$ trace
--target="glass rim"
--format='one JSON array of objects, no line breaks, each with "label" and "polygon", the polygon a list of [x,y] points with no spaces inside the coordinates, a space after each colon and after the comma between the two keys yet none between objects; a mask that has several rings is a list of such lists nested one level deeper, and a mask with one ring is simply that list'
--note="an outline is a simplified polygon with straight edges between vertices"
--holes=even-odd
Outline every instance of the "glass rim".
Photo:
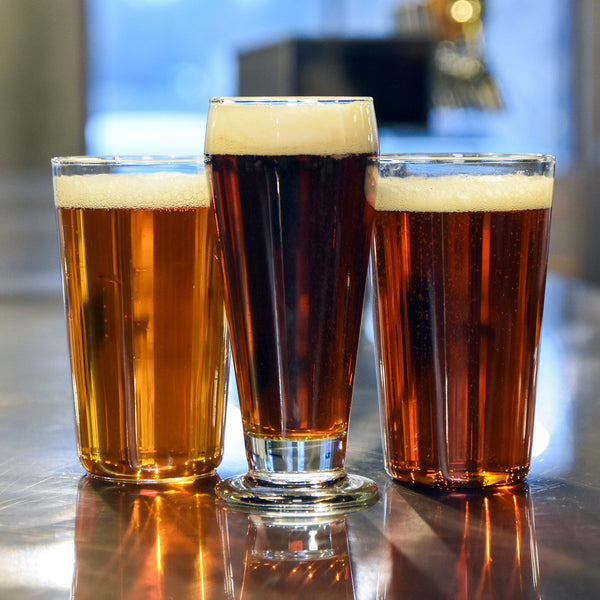
[{"label": "glass rim", "polygon": [[189,164],[204,164],[205,156],[201,154],[197,155],[128,155],[100,156],[86,155],[58,156],[51,158],[50,162],[54,166],[100,166],[105,165],[128,166],[136,166],[168,164],[178,164],[182,163]]},{"label": "glass rim", "polygon": [[346,104],[356,102],[373,102],[373,98],[369,96],[320,96],[242,96],[210,97],[209,104],[228,104],[251,105],[266,105],[273,104],[277,105],[294,104]]},{"label": "glass rim", "polygon": [[379,163],[388,164],[396,163],[435,164],[455,165],[476,164],[526,164],[555,163],[555,155],[546,154],[524,153],[470,153],[416,153],[394,154],[380,154],[376,157]]}]

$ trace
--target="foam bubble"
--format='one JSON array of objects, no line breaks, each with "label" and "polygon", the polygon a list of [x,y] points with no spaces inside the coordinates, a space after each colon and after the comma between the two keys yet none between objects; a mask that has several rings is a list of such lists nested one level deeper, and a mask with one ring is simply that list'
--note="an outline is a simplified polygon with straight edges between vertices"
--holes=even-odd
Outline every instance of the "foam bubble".
[{"label": "foam bubble", "polygon": [[378,181],[375,208],[380,211],[437,212],[466,212],[487,211],[485,212],[550,208],[552,203],[553,178],[539,175],[531,176],[520,174],[510,175],[485,175],[479,176],[457,175],[434,177],[380,177]]},{"label": "foam bubble", "polygon": [[376,122],[372,103],[367,98],[350,102],[334,101],[324,103],[302,98],[303,102],[286,102],[279,98],[277,102],[239,104],[228,102],[210,102],[205,148],[206,154],[249,155],[339,155],[377,152],[378,146]]},{"label": "foam bubble", "polygon": [[159,172],[140,174],[106,174],[59,176],[54,178],[55,203],[57,207],[68,208],[158,208],[199,207],[210,206],[210,197],[205,172],[191,174]]}]

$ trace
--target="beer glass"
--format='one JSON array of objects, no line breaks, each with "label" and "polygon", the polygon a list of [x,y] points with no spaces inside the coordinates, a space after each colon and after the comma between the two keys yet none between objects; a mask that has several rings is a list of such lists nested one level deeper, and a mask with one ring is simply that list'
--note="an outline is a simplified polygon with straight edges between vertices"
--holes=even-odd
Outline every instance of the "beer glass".
[{"label": "beer glass", "polygon": [[88,472],[99,477],[141,482],[189,479],[213,472],[221,460],[228,364],[228,346],[224,309],[222,275],[218,261],[214,223],[202,158],[124,158],[66,157],[52,159],[54,189],[63,272],[64,294],[74,393],[77,442],[80,461]]},{"label": "beer glass", "polygon": [[440,487],[477,487],[518,482],[526,476],[530,462],[538,348],[545,285],[554,167],[554,157],[534,155],[455,155],[421,156],[380,156],[371,268],[377,369],[386,471],[398,480]]},{"label": "beer glass", "polygon": [[373,206],[372,190],[376,176],[377,129],[371,98],[220,98],[210,100],[205,147],[226,286],[226,305],[249,467],[247,475],[220,482],[217,491],[225,501],[241,507],[279,511],[313,511],[356,508],[369,502],[377,494],[374,482],[344,472],[344,463],[352,387],[372,232]]}]

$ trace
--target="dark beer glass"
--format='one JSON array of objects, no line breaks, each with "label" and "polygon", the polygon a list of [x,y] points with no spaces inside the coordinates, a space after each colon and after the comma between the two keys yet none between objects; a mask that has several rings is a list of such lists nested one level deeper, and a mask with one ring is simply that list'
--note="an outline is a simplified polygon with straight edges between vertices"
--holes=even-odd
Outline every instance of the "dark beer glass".
[{"label": "dark beer glass", "polygon": [[476,487],[517,482],[526,476],[530,463],[538,349],[546,275],[554,164],[554,157],[533,155],[445,155],[437,156],[381,156],[372,251],[372,281],[378,379],[386,471],[395,479],[441,487]]},{"label": "dark beer glass", "polygon": [[372,231],[374,186],[378,137],[371,98],[223,98],[210,101],[205,149],[224,270],[227,313],[250,473],[218,484],[218,491],[226,501],[250,508],[290,511],[326,510],[338,506],[348,509],[366,504],[377,493],[374,482],[344,473],[344,463],[352,387]]},{"label": "dark beer glass", "polygon": [[218,260],[214,222],[202,158],[116,158],[70,157],[52,159],[54,187],[62,261],[65,303],[75,403],[76,431],[80,463],[94,476],[131,481],[166,481],[190,479],[213,472],[222,458],[228,358],[222,275]]}]

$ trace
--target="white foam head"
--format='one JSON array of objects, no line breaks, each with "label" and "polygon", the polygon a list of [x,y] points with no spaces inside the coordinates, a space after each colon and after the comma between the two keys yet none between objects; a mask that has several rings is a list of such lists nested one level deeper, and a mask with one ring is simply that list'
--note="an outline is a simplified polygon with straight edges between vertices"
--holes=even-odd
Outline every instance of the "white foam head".
[{"label": "white foam head", "polygon": [[553,178],[540,175],[505,174],[476,176],[460,175],[452,175],[436,177],[380,177],[377,183],[375,209],[381,211],[434,212],[487,212],[550,208],[552,203]]},{"label": "white foam head", "polygon": [[337,155],[374,153],[378,151],[377,129],[372,99],[368,98],[300,98],[252,98],[212,99],[209,108],[205,147],[206,154],[233,155]]},{"label": "white foam head", "polygon": [[188,174],[173,172],[163,172],[138,174],[122,173],[58,176],[54,176],[55,206],[65,208],[169,208],[192,207],[206,207],[211,204],[206,175],[203,171],[198,173]]}]

